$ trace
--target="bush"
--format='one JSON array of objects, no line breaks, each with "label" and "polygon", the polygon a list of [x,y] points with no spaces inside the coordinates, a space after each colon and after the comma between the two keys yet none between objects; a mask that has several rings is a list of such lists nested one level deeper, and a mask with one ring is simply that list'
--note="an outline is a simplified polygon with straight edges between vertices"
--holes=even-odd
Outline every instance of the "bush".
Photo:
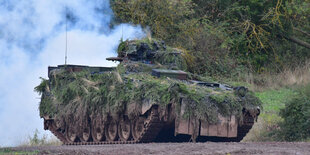
[{"label": "bush", "polygon": [[297,95],[290,100],[285,106],[285,108],[280,111],[280,115],[284,120],[280,125],[281,129],[280,130],[280,134],[279,138],[282,140],[289,141],[302,141],[310,138],[310,84],[307,85],[298,89],[298,95]]}]

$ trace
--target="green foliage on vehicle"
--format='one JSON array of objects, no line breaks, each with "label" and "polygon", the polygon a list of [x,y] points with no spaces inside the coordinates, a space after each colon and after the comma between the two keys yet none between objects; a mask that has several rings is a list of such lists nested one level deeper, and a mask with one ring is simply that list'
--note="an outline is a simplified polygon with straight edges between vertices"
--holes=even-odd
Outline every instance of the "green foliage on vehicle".
[{"label": "green foliage on vehicle", "polygon": [[[148,73],[141,72],[139,73],[128,73],[125,66],[121,63],[118,67],[126,70],[121,72],[117,70],[110,72],[91,74],[85,71],[79,72],[60,72],[51,76],[52,77],[49,81],[52,85],[46,85],[45,89],[40,91],[43,95],[39,108],[41,117],[61,117],[68,116],[80,117],[87,113],[90,115],[98,110],[102,112],[104,116],[121,113],[129,109],[125,109],[132,104],[139,106],[145,104],[158,104],[163,107],[171,103],[179,109],[180,101],[185,105],[185,111],[182,117],[195,117],[199,119],[206,119],[212,122],[216,122],[218,118],[217,116],[219,113],[224,116],[235,115],[240,118],[242,114],[242,108],[250,106],[252,107],[261,106],[261,102],[249,92],[245,97],[239,97],[235,92],[189,84],[183,81],[164,77],[160,78],[154,77]],[[129,116],[134,117],[140,114],[135,111],[129,111]],[[180,115],[178,111],[175,111],[176,115]],[[45,83],[44,79],[41,84]]]}]

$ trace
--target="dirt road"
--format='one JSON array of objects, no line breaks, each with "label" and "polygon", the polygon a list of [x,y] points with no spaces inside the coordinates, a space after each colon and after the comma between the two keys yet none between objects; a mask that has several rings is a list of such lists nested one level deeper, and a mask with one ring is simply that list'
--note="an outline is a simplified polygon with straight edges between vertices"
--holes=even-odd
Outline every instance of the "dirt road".
[{"label": "dirt road", "polygon": [[171,154],[175,155],[176,154],[184,155],[191,154],[219,154],[232,155],[255,154],[284,155],[288,154],[303,155],[310,155],[310,143],[280,143],[276,142],[248,143],[215,143],[209,142],[207,143],[161,143],[139,144],[125,144],[113,145],[91,146],[53,146],[31,147],[24,147],[10,148],[10,150],[15,151],[24,151],[36,152],[39,154],[118,154],[122,155],[141,154],[163,154],[161,155]]}]

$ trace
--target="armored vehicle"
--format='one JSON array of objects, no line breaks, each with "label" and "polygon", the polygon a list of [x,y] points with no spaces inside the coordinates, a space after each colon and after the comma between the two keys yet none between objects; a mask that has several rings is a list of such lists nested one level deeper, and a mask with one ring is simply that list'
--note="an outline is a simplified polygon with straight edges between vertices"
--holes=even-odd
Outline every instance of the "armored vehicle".
[{"label": "armored vehicle", "polygon": [[140,40],[123,41],[119,44],[117,57],[107,58],[107,60],[120,62],[117,67],[95,67],[76,65],[62,65],[48,68],[48,79],[43,79],[40,85],[34,89],[42,95],[39,107],[40,115],[44,120],[44,129],[49,130],[65,144],[74,145],[129,143],[152,142],[180,142],[231,141],[240,142],[252,127],[260,112],[261,102],[245,87],[235,87],[220,83],[204,81],[202,77],[186,72],[186,63],[184,59],[184,53],[180,50],[167,47],[164,42],[146,39]]}]

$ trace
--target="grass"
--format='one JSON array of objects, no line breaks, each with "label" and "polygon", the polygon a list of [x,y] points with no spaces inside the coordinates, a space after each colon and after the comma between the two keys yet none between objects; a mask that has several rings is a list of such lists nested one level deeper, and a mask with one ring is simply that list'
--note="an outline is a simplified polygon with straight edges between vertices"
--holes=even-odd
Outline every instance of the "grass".
[{"label": "grass", "polygon": [[259,117],[257,122],[256,122],[251,130],[248,134],[244,139],[243,141],[277,141],[277,137],[273,134],[272,133],[274,130],[279,128],[279,123],[283,120],[279,115],[280,109],[284,108],[285,106],[285,102],[289,100],[290,98],[296,94],[296,91],[292,88],[288,88],[284,87],[284,88],[271,89],[263,91],[257,92],[254,94],[262,101],[263,105],[263,109]]},{"label": "grass", "polygon": [[26,140],[20,144],[19,145],[20,147],[37,146],[58,146],[62,144],[55,136],[50,136],[50,137],[46,135],[40,136],[39,136],[40,134],[38,130],[35,130],[34,134],[33,132],[33,136],[28,136],[27,140]]},{"label": "grass", "polygon": [[263,103],[263,109],[264,113],[278,113],[280,109],[284,108],[285,104],[285,103],[291,96],[295,94],[294,90],[291,88],[282,88],[280,89],[276,89],[268,90],[260,92],[256,92],[255,94]]},{"label": "grass", "polygon": [[[40,136],[39,136],[40,134],[38,130],[35,130],[35,131],[32,136],[28,136],[26,140],[17,146],[20,147],[25,147],[42,146],[58,146],[62,144],[56,137],[52,136],[50,137],[46,135]],[[41,152],[37,150],[35,150],[31,151],[17,150],[13,148],[5,147],[1,147],[0,145],[0,155],[13,155],[11,154],[18,155],[25,155],[23,154],[31,155],[38,154]]]},{"label": "grass", "polygon": [[18,155],[23,155],[25,154],[30,155],[34,155],[39,153],[39,151],[16,151],[10,148],[0,148],[0,155],[13,155],[11,154]]}]

